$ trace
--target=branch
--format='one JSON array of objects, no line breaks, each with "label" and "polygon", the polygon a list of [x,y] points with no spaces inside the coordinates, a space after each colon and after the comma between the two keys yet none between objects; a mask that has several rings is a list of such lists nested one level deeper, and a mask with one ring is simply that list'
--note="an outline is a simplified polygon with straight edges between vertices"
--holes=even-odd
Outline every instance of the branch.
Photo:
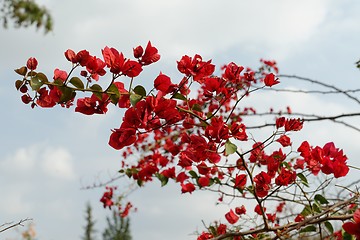
[{"label": "branch", "polygon": [[12,224],[13,225],[11,225],[0,230],[0,234],[1,233],[9,229],[13,228],[17,226],[24,226],[23,224],[24,222],[33,220],[34,219],[25,218],[27,219],[22,219],[18,222],[14,224],[11,223],[13,222],[9,223],[6,223],[1,225],[0,227],[2,227],[6,225]]}]

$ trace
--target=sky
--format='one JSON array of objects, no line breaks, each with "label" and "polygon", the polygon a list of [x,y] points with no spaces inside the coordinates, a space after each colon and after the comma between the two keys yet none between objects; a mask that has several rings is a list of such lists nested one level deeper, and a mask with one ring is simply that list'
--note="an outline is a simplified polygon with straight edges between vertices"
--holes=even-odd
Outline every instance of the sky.
[{"label": "sky", "polygon": [[[237,0],[171,0],[133,1],[115,0],[60,1],[44,0],[37,2],[49,9],[54,19],[54,31],[46,35],[32,27],[25,29],[0,29],[0,101],[2,130],[0,136],[0,224],[32,217],[39,240],[79,239],[83,233],[85,204],[89,202],[93,206],[98,238],[105,225],[105,216],[110,212],[104,210],[99,200],[104,189],[80,190],[85,186],[111,178],[119,168],[121,155],[107,144],[111,129],[121,125],[122,112],[112,107],[106,115],[86,117],[69,109],[57,107],[50,109],[31,108],[20,101],[20,93],[15,91],[14,83],[18,77],[13,70],[24,65],[29,57],[36,57],[39,62],[39,69],[51,76],[55,68],[67,70],[71,67],[64,57],[63,52],[70,48],[76,51],[87,49],[92,54],[100,56],[104,46],[115,47],[129,57],[134,46],[145,45],[150,40],[159,50],[161,60],[144,71],[140,83],[150,88],[151,82],[161,71],[173,77],[173,82],[180,78],[176,68],[176,61],[186,54],[190,56],[197,53],[219,65],[231,62],[256,68],[260,58],[277,60],[281,74],[294,74],[319,80],[346,89],[360,89],[360,71],[353,65],[360,57],[359,43],[360,39],[360,2],[356,0],[305,0],[300,2],[293,0],[255,0],[251,1]],[[131,228],[133,239],[172,239],[177,240],[196,239],[194,232],[203,229],[202,219],[206,224],[222,217],[228,206],[215,207],[217,196],[203,192],[182,195],[178,186],[171,183],[169,187],[161,188],[159,183],[155,182],[131,194],[130,199],[139,210],[131,216]],[[261,92],[243,103],[265,110],[272,106],[279,109],[290,105],[295,112],[303,111],[324,114],[335,114],[349,112],[358,112],[358,105],[348,99],[334,96],[281,94],[277,97],[271,92]],[[305,125],[306,130],[295,135],[300,140],[306,138],[320,145],[332,140],[348,155],[350,164],[358,166],[360,133],[328,122]],[[285,87],[308,89],[314,87],[285,79],[282,83]],[[2,234],[1,239],[15,239],[18,234],[15,229]],[[359,127],[359,117],[348,120]],[[357,171],[352,170],[350,175],[352,179],[356,178]],[[119,182],[120,187],[127,183]],[[20,233],[26,228],[19,228]]]}]

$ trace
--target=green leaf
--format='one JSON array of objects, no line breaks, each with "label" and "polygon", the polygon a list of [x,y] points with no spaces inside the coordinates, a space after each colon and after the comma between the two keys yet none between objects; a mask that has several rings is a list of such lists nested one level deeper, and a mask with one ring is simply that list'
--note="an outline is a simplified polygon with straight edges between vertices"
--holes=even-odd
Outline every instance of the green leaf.
[{"label": "green leaf", "polygon": [[98,92],[102,92],[102,87],[101,86],[97,84],[92,84],[94,85],[90,86],[90,89]]},{"label": "green leaf", "polygon": [[315,226],[313,225],[309,225],[311,226],[308,226],[300,230],[301,233],[308,232],[315,232],[317,230]]},{"label": "green leaf", "polygon": [[310,206],[308,205],[306,205],[301,213],[301,215],[303,215],[305,217],[311,214],[312,212],[312,210]]},{"label": "green leaf", "polygon": [[133,91],[137,94],[144,97],[145,95],[146,97],[146,91],[144,87],[140,85],[139,85],[135,87]]},{"label": "green leaf", "polygon": [[187,100],[185,96],[177,92],[177,94],[176,92],[173,96],[173,98],[186,101]]},{"label": "green leaf", "polygon": [[130,102],[132,106],[135,106],[137,102],[139,102],[143,97],[143,96],[136,94],[131,94],[130,97]]},{"label": "green leaf", "polygon": [[44,83],[45,83],[49,82],[47,77],[44,73],[38,72],[36,75],[36,77]]},{"label": "green leaf", "polygon": [[62,93],[61,98],[60,96],[60,101],[58,102],[62,103],[67,102],[75,97],[76,94],[74,90],[73,90],[68,87],[58,87],[59,89]]},{"label": "green leaf", "polygon": [[165,186],[168,182],[168,178],[161,174],[157,173],[156,176],[160,181],[161,183],[161,187]]},{"label": "green leaf", "polygon": [[69,82],[74,86],[77,88],[82,89],[84,89],[84,83],[79,79],[81,78],[76,77],[72,77]]},{"label": "green leaf", "polygon": [[119,100],[120,96],[120,93],[118,89],[115,84],[111,84],[108,89],[107,92],[107,93],[110,97],[110,101],[111,100],[113,104],[117,104]]},{"label": "green leaf", "polygon": [[343,232],[342,237],[343,235],[343,240],[353,240],[354,239],[353,236],[348,233],[344,231]]},{"label": "green leaf", "polygon": [[232,154],[237,151],[237,146],[229,141],[228,139],[227,142],[225,144],[225,155],[227,156],[231,154]]},{"label": "green leaf", "polygon": [[309,187],[309,185],[307,179],[302,173],[298,173],[297,175],[298,179],[299,177],[303,185],[307,186],[305,187]]},{"label": "green leaf", "polygon": [[192,106],[192,110],[198,111],[202,111],[202,109],[200,105],[199,104],[195,104]]},{"label": "green leaf", "polygon": [[316,194],[314,198],[315,200],[316,201],[320,203],[321,204],[328,204],[329,203],[327,199],[323,196],[319,194]]},{"label": "green leaf", "polygon": [[198,176],[196,172],[192,170],[190,170],[189,173],[190,174],[192,178],[198,178]]},{"label": "green leaf", "polygon": [[333,226],[332,225],[329,221],[326,221],[324,224],[328,231],[332,234],[333,234],[334,230]]},{"label": "green leaf", "polygon": [[312,206],[312,207],[314,211],[314,212],[321,213],[322,212],[321,207],[321,206],[316,203],[315,202]]},{"label": "green leaf", "polygon": [[18,74],[22,76],[25,76],[27,72],[27,67],[25,66],[22,67],[18,69],[13,70]]},{"label": "green leaf", "polygon": [[43,84],[43,83],[40,79],[35,76],[36,77],[32,77],[30,81],[30,85],[32,89],[32,90],[37,91],[38,91]]}]

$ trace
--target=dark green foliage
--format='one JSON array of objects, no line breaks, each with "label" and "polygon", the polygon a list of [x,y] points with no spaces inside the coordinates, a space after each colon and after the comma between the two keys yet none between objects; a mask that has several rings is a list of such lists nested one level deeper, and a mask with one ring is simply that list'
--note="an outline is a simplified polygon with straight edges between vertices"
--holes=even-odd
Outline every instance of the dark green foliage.
[{"label": "dark green foliage", "polygon": [[53,26],[53,21],[51,16],[49,12],[46,8],[40,6],[32,0],[0,0],[0,17],[3,22],[3,27],[7,28],[10,20],[14,22],[14,27],[28,27],[34,25],[38,28],[44,28],[45,34],[52,30]]},{"label": "dark green foliage", "polygon": [[104,230],[103,235],[103,240],[131,240],[130,227],[130,222],[129,218],[125,218],[121,217],[119,213],[117,211],[113,211],[112,214],[112,218],[108,217],[107,218],[108,227]]},{"label": "dark green foliage", "polygon": [[96,232],[94,228],[95,222],[93,219],[92,213],[92,209],[90,204],[88,203],[86,206],[86,211],[85,215],[86,225],[84,228],[85,232],[84,233],[84,237],[83,235],[82,240],[94,240],[94,233]]}]

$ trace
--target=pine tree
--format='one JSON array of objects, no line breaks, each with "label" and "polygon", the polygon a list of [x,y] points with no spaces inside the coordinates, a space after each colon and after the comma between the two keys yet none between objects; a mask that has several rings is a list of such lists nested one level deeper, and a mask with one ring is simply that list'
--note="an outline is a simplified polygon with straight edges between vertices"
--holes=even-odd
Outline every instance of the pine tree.
[{"label": "pine tree", "polygon": [[88,204],[87,202],[85,214],[86,226],[84,226],[84,228],[85,232],[83,238],[82,236],[82,240],[94,240],[94,233],[96,232],[94,228],[95,222],[93,219],[92,212],[92,208],[89,202]]},{"label": "pine tree", "polygon": [[114,210],[112,213],[112,219],[109,217],[107,217],[107,221],[108,227],[104,230],[103,235],[103,240],[131,240],[132,238],[130,232],[130,219],[121,217],[119,213],[118,212]]}]

